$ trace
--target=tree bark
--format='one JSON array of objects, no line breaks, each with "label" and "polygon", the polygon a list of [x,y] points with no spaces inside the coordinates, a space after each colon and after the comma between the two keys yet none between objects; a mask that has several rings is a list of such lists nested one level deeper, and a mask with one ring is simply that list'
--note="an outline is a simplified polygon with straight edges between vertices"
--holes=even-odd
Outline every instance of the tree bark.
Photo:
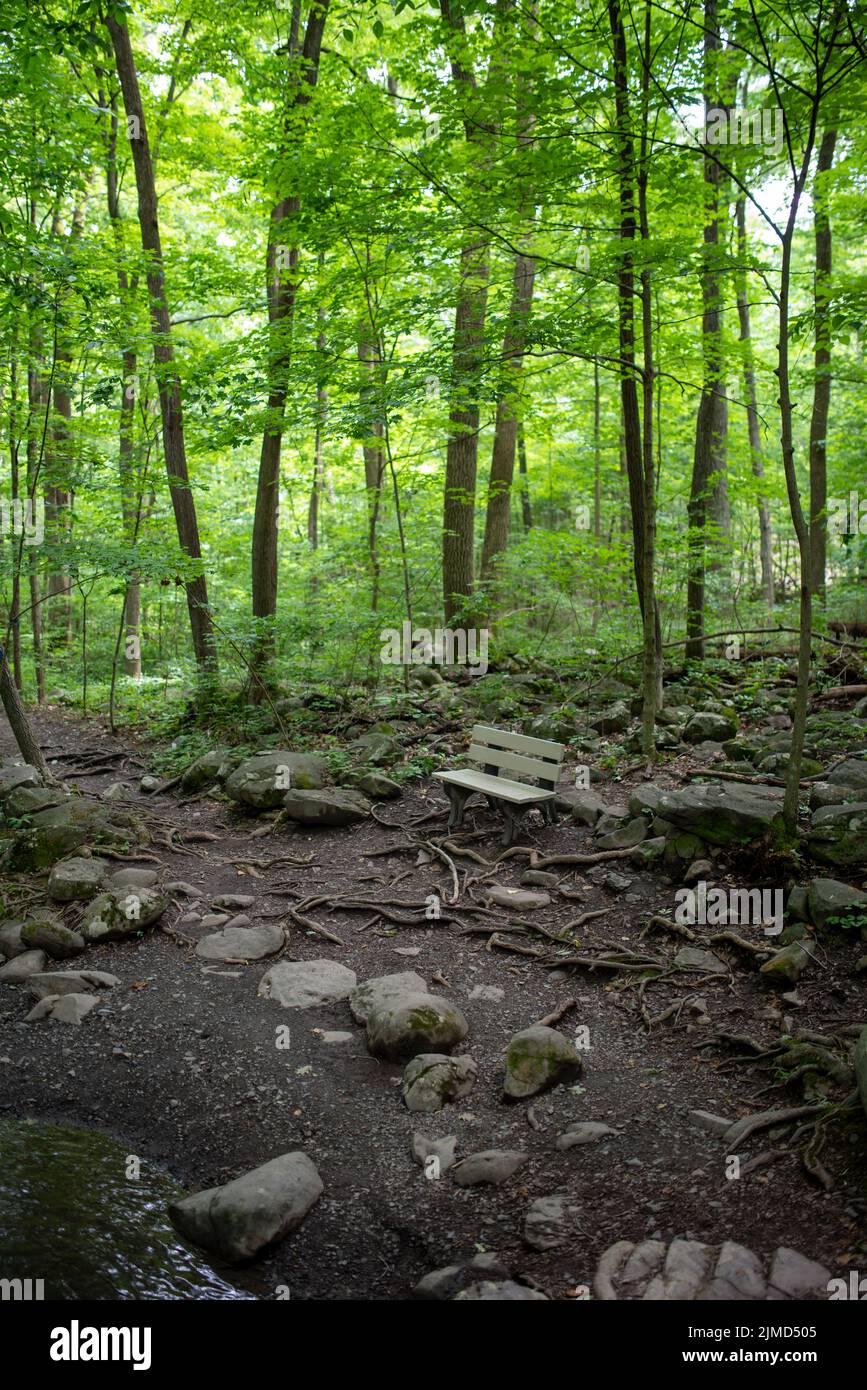
[{"label": "tree bark", "polygon": [[832,166],[838,132],[833,128],[825,131],[819,147],[813,192],[815,247],[814,305],[814,351],[815,375],[809,447],[810,497],[810,545],[812,564],[812,589],[822,604],[825,600],[827,537],[827,434],[832,383],[831,370],[831,330],[830,305],[832,262],[832,234],[825,187],[826,177]]},{"label": "tree bark", "polygon": [[[112,42],[129,130],[138,196],[138,211],[143,249],[146,253],[153,350],[159,392],[164,456],[180,547],[192,560],[202,561],[196,509],[187,468],[180,383],[175,367],[168,298],[160,235],[154,173],[134,56],[127,27],[119,24],[110,10],[105,18]],[[200,672],[216,672],[216,650],[205,576],[204,572],[184,582],[195,657]]]},{"label": "tree bark", "polygon": [[0,645],[0,698],[18,748],[25,761],[39,771],[45,783],[49,785],[56,785],[56,780],[47,765],[38,743],[33,734],[18,692],[7,662],[5,649]]},{"label": "tree bark", "polygon": [[739,266],[737,286],[737,302],[741,343],[743,347],[743,381],[752,471],[760,486],[757,502],[762,592],[769,613],[773,611],[775,599],[774,588],[772,535],[768,500],[761,489],[764,479],[764,461],[761,439],[751,335],[751,323],[746,266],[747,249],[745,195],[741,193],[736,204],[737,241]]},{"label": "tree bark", "polygon": [[[295,307],[298,246],[285,244],[296,236],[293,225],[300,208],[300,197],[287,195],[278,200],[271,211],[266,261],[266,273],[269,329],[268,418],[262,439],[252,540],[252,614],[263,626],[253,659],[253,669],[260,680],[253,686],[261,691],[261,673],[275,651],[273,621],[276,615],[278,586],[278,524],[280,467],[283,428],[291,353],[291,335]],[[314,0],[305,32],[300,71],[297,62],[298,5],[293,16],[293,34],[289,44],[291,92],[284,124],[285,142],[299,138],[292,128],[292,113],[308,104],[318,79],[321,48],[329,0]]]}]

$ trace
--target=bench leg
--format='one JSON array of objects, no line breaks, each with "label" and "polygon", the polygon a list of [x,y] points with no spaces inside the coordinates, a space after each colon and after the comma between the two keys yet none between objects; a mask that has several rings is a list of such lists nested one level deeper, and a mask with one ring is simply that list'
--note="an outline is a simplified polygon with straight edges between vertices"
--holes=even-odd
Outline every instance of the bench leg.
[{"label": "bench leg", "polygon": [[463,823],[465,803],[473,792],[450,783],[443,783],[450,805],[447,828],[450,832],[460,827]]},{"label": "bench leg", "polygon": [[489,806],[502,816],[505,822],[505,828],[501,843],[505,848],[514,843],[524,814],[521,810],[516,811],[511,803],[492,796],[488,796]]},{"label": "bench leg", "polygon": [[555,801],[552,799],[541,804],[543,818],[547,824],[552,825],[557,824],[559,819]]}]

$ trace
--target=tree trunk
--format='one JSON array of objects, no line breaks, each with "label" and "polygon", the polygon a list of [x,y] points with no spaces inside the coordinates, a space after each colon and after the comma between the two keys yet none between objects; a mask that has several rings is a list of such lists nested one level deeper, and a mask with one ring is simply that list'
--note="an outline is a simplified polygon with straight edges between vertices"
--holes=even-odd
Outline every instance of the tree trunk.
[{"label": "tree trunk", "polygon": [[[745,194],[740,194],[736,204],[738,259],[740,268],[738,272],[737,299],[741,342],[743,346],[743,378],[752,472],[761,485],[764,480],[764,462],[761,440],[751,336],[751,325],[746,266],[747,249],[745,208],[746,204]],[[774,594],[773,554],[770,514],[767,498],[760,489],[757,501],[762,588],[765,603],[769,613],[773,611],[775,599]]]},{"label": "tree trunk", "polygon": [[[112,40],[130,136],[130,143],[135,169],[142,245],[147,257],[147,282],[149,295],[154,359],[159,391],[164,456],[180,547],[193,560],[202,561],[196,510],[187,469],[180,383],[175,367],[168,299],[160,236],[155,181],[134,56],[127,27],[119,24],[110,9],[105,20]],[[187,600],[195,658],[200,671],[216,672],[216,651],[205,576],[203,572],[184,582]]]},{"label": "tree trunk", "polygon": [[529,490],[526,449],[523,423],[519,424],[517,445],[518,449],[519,471],[521,482],[521,496],[522,524],[525,532],[529,532],[533,525],[532,508]]},{"label": "tree trunk", "polygon": [[[292,194],[279,199],[271,211],[266,261],[266,272],[269,326],[268,419],[262,438],[252,540],[252,614],[263,625],[252,665],[258,677],[274,653],[273,621],[277,611],[279,482],[283,427],[291,353],[291,335],[295,307],[298,246],[285,244],[296,236],[293,225],[300,209],[300,199]],[[302,49],[303,59],[301,78],[295,78],[297,53],[297,19],[293,17],[293,36],[288,47],[295,86],[288,103],[289,110],[284,122],[284,141],[299,139],[291,120],[292,112],[307,105],[317,82],[321,48],[329,0],[319,0],[310,10]]]},{"label": "tree trunk", "polygon": [[[655,705],[658,700],[658,679],[650,676],[651,664],[656,671],[661,638],[653,581],[654,520],[652,516],[654,493],[651,426],[653,394],[652,337],[649,320],[649,283],[642,277],[642,322],[645,357],[643,373],[636,367],[634,311],[634,243],[637,229],[635,204],[636,170],[629,108],[627,47],[619,0],[608,0],[608,14],[614,57],[615,106],[617,127],[621,251],[618,275],[618,315],[622,425],[622,457],[628,485],[633,545],[633,566],[639,607],[642,616],[647,682],[644,691],[644,709],[651,712],[643,722],[643,739],[649,726],[651,739]],[[642,374],[645,423],[650,436],[643,446],[637,379]],[[640,190],[642,223],[646,223],[645,189]],[[646,751],[654,749],[652,741]]]},{"label": "tree trunk", "polygon": [[[686,630],[688,639],[685,650],[686,658],[703,659],[704,645],[701,639],[705,622],[706,529],[709,491],[722,430],[722,405],[724,398],[722,385],[721,298],[719,271],[719,191],[722,175],[716,159],[705,153],[704,170],[706,219],[703,236],[702,307],[703,388],[697,416],[693,464],[688,511],[689,532]],[[704,53],[705,127],[719,106],[716,97],[717,76],[715,58],[721,47],[718,29],[716,0],[705,0]]]},{"label": "tree trunk", "polygon": [[824,132],[819,148],[813,192],[815,244],[814,310],[815,375],[809,449],[810,493],[810,546],[812,561],[812,589],[823,605],[825,600],[827,536],[827,436],[832,380],[831,375],[831,330],[830,305],[832,262],[832,236],[824,177],[832,167],[837,137],[835,128]]},{"label": "tree trunk", "polygon": [[0,646],[0,698],[18,748],[26,762],[37,769],[47,785],[56,785],[56,780],[47,765],[40,748],[32,732],[16,686],[9,669],[4,647]]},{"label": "tree trunk", "polygon": [[[18,313],[14,310],[11,329],[10,361],[9,445],[10,459],[10,477],[12,498],[20,497],[18,417]],[[13,563],[12,590],[9,617],[9,634],[6,641],[11,640],[12,646],[13,673],[16,687],[20,691],[22,686],[20,627],[21,557],[19,547],[13,547]]]}]

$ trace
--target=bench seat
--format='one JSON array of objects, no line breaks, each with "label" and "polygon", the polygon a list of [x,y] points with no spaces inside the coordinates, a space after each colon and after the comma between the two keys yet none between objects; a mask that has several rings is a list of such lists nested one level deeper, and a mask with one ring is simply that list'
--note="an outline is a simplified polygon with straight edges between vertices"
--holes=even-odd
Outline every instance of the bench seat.
[{"label": "bench seat", "polygon": [[[503,816],[506,826],[503,842],[506,846],[512,843],[525,813],[533,807],[539,807],[546,822],[556,823],[555,790],[566,748],[554,742],[477,724],[473,729],[467,757],[484,770],[462,769],[438,772],[433,776],[442,782],[450,803],[448,831],[456,829],[462,824],[465,802],[473,794],[483,794],[493,809]],[[534,779],[535,783],[515,780],[509,773]]]},{"label": "bench seat", "polygon": [[483,794],[521,804],[537,803],[553,798],[557,793],[526,784],[514,782],[506,778],[468,770],[435,773],[434,777],[439,780],[452,783]]}]

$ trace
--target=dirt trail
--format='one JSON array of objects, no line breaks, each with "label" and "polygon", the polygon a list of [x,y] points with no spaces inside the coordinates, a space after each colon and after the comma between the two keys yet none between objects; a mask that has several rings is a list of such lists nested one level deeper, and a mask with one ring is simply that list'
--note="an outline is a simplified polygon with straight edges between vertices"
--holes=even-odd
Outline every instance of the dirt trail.
[{"label": "dirt trail", "polygon": [[[465,1010],[472,1031],[462,1049],[478,1062],[479,1078],[472,1094],[435,1116],[410,1115],[398,1090],[402,1069],[371,1058],[345,1004],[290,1012],[255,993],[268,962],[209,967],[194,955],[194,946],[163,930],[87,952],[86,966],[115,973],[123,982],[80,1027],[22,1022],[33,1001],[24,990],[4,988],[0,1002],[4,1110],[97,1126],[122,1139],[131,1152],[160,1161],[187,1187],[211,1186],[297,1146],[309,1153],[325,1181],[325,1194],[298,1232],[257,1267],[266,1292],[287,1285],[293,1298],[405,1298],[423,1273],[486,1249],[557,1297],[591,1279],[599,1253],[615,1240],[691,1234],[710,1243],[734,1238],[764,1254],[787,1244],[833,1268],[863,1235],[864,1153],[844,1132],[823,1157],[837,1184],[828,1194],[804,1174],[796,1155],[737,1180],[727,1180],[722,1145],[688,1118],[694,1108],[734,1118],[787,1100],[756,1096],[772,1077],[749,1066],[717,1070],[726,1053],[696,1049],[710,1030],[667,1021],[648,1034],[635,1013],[635,998],[598,973],[556,978],[533,961],[485,948],[486,936],[456,934],[443,925],[366,930],[364,913],[314,914],[346,943],[344,948],[292,927],[286,958],[340,960],[363,978],[413,968]],[[183,805],[171,794],[140,799],[164,826],[207,830],[221,837],[174,853],[156,851],[170,878],[186,880],[210,896],[229,892],[254,894],[250,918],[284,913],[290,899],[273,894],[278,884],[295,884],[306,893],[363,889],[363,895],[412,899],[450,891],[451,872],[437,861],[416,869],[413,854],[365,857],[407,837],[371,821],[348,829],[249,838],[260,822],[221,801],[202,799]],[[570,1037],[580,1025],[590,1030],[582,1089],[560,1088],[525,1105],[500,1101],[501,1055],[510,1035],[552,1011],[571,994],[578,1003],[560,1025]],[[631,888],[615,893],[570,870],[562,885],[585,890],[581,902],[559,902],[552,927],[592,908],[608,910],[592,927],[602,936],[634,947],[648,910],[672,914],[673,888],[650,874],[624,866]],[[459,1156],[489,1148],[523,1148],[531,1162],[502,1188],[461,1188],[447,1175],[430,1182],[410,1156],[410,1140],[416,1129],[432,1137],[457,1134]],[[777,996],[753,971],[741,967],[729,982],[701,989],[714,1024],[770,1038],[780,1035]],[[799,1027],[856,1019],[864,1014],[864,988],[853,983],[848,955],[800,984]],[[556,1191],[568,1192],[581,1208],[580,1231],[571,1247],[541,1255],[526,1248],[521,1235],[530,1201]],[[106,733],[98,723],[50,713],[33,719],[48,754],[95,747],[147,758],[146,752]],[[591,832],[567,823],[521,836],[549,852],[593,851]],[[561,1153],[555,1137],[576,1120],[603,1121],[617,1130],[617,1138]],[[417,785],[399,801],[380,808],[384,817],[402,823],[442,798],[433,785]],[[74,780],[83,791],[98,792],[120,777],[136,781],[144,766],[118,761],[113,772]],[[494,858],[499,827],[483,812],[475,820],[492,832],[477,847]],[[527,860],[505,862],[495,881],[516,886]],[[280,853],[313,856],[309,867],[266,867]],[[476,984],[502,989],[500,1002],[468,998]],[[325,1044],[317,1030],[351,1030],[349,1043]],[[741,1147],[742,1161],[769,1147],[764,1135]],[[180,898],[163,921],[173,926],[193,904]],[[292,1031],[289,1050],[276,1046],[278,1025]],[[232,865],[265,860],[255,876]],[[654,1014],[674,995],[661,992],[651,1000]],[[3,730],[0,754],[14,752]]]}]

